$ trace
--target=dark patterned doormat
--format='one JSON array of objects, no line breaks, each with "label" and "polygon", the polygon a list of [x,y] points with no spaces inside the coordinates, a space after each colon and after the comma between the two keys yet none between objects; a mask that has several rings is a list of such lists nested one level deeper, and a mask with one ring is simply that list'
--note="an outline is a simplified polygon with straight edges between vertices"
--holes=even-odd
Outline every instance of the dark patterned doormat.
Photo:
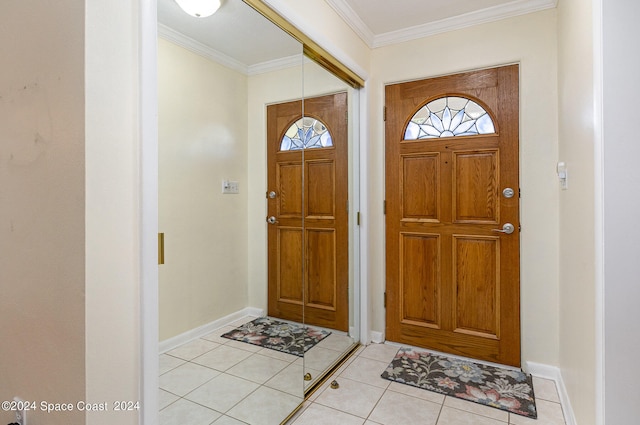
[{"label": "dark patterned doormat", "polygon": [[436,355],[429,352],[410,348],[401,348],[381,376],[386,379],[489,406],[537,420],[537,414],[531,376],[519,370],[502,368],[476,363],[466,360]]},{"label": "dark patterned doormat", "polygon": [[223,337],[259,346],[302,357],[304,353],[310,349],[316,344],[332,333],[330,332],[316,329],[306,326],[284,322],[266,317],[262,317],[248,322],[237,328],[222,335]]}]

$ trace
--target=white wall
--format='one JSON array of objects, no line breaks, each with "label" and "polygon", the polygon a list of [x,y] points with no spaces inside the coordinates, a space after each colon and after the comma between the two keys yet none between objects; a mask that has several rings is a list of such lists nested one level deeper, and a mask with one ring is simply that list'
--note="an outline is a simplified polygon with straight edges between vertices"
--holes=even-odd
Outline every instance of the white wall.
[{"label": "white wall", "polygon": [[[85,312],[86,316],[86,399],[101,402],[120,400],[139,400],[141,368],[140,324],[141,258],[141,190],[140,115],[139,110],[140,66],[138,41],[140,33],[138,2],[126,0],[108,1],[86,1],[85,28],[85,86],[86,234]],[[125,424],[138,424],[139,411],[118,412],[111,409],[107,412],[87,413],[87,422],[92,425]],[[66,48],[61,46],[56,53],[64,52]]]},{"label": "white wall", "polygon": [[548,10],[377,49],[372,52],[369,112],[370,122],[369,171],[369,233],[370,245],[369,276],[373,315],[373,330],[383,332],[385,323],[382,295],[384,291],[384,216],[382,210],[384,194],[384,124],[382,117],[385,84],[513,63],[520,63],[520,182],[522,191],[521,206],[521,286],[522,360],[552,365],[558,365],[558,187],[555,172],[557,157],[557,121],[556,10]]},{"label": "white wall", "polygon": [[638,422],[637,404],[639,399],[636,389],[640,376],[638,361],[640,357],[640,340],[638,336],[640,288],[640,230],[636,222],[640,214],[640,168],[636,159],[640,157],[640,141],[634,125],[637,119],[637,101],[640,90],[640,60],[635,43],[640,37],[640,29],[636,20],[640,13],[640,3],[621,0],[602,0],[604,53],[603,57],[604,103],[604,201],[605,295],[604,315],[605,327],[605,424],[629,424]]},{"label": "white wall", "polygon": [[593,14],[591,3],[580,0],[561,0],[558,6],[559,114],[561,118],[559,129],[559,160],[567,163],[569,171],[569,189],[560,193],[560,363],[563,377],[577,421],[581,425],[596,424],[595,382],[596,376],[596,318],[595,219],[596,197],[594,152],[597,148],[594,125],[594,91]]},{"label": "white wall", "polygon": [[[30,424],[44,423],[52,425],[84,424],[84,414],[80,412],[46,414],[40,410],[40,401],[75,402],[85,399],[85,345],[84,278],[85,274],[84,113],[84,6],[82,1],[70,0],[47,2],[32,0],[9,0],[0,3],[0,121],[0,342],[0,400],[12,400],[14,396],[38,402],[37,410],[28,413]],[[2,410],[0,414],[0,423],[14,422],[15,414]]]},{"label": "white wall", "polygon": [[[158,59],[159,99],[159,231],[165,233],[165,264],[160,267],[159,286],[160,340],[164,340],[203,325],[247,307],[248,287],[247,281],[248,259],[247,201],[249,193],[247,173],[248,126],[247,103],[247,77],[163,39],[159,39]],[[222,195],[222,179],[240,182],[240,194]]]}]

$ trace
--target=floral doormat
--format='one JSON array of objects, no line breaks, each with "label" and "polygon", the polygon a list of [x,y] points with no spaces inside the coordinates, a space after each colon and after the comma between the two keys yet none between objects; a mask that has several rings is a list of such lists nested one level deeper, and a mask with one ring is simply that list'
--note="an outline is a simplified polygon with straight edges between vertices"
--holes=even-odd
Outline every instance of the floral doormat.
[{"label": "floral doormat", "polygon": [[537,415],[531,376],[519,370],[494,367],[465,360],[437,355],[431,353],[410,348],[401,348],[381,376],[386,379],[489,406],[534,419]]},{"label": "floral doormat", "polygon": [[304,353],[330,334],[331,332],[315,329],[307,326],[288,323],[266,317],[262,317],[249,322],[233,330],[222,335],[223,337],[259,346],[302,357]]}]

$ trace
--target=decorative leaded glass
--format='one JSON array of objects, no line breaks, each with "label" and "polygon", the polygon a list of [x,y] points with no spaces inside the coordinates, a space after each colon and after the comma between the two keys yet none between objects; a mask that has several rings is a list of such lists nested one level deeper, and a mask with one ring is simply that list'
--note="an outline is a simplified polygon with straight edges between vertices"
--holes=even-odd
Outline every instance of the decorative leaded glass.
[{"label": "decorative leaded glass", "polygon": [[494,125],[490,116],[481,106],[472,100],[460,97],[443,97],[430,102],[420,109],[413,117],[407,126],[404,139],[407,140],[474,135],[495,133]]},{"label": "decorative leaded glass", "polygon": [[285,134],[281,142],[281,151],[286,151],[329,147],[333,147],[332,137],[325,124],[321,121],[317,119],[309,117],[303,117],[291,126]]}]

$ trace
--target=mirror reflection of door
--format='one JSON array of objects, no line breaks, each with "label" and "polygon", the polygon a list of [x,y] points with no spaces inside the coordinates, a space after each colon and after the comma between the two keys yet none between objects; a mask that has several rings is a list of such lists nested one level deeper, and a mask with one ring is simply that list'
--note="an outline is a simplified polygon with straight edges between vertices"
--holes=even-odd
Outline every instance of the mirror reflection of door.
[{"label": "mirror reflection of door", "polygon": [[349,273],[348,180],[347,93],[343,93],[304,99],[304,118],[300,114],[302,102],[298,101],[267,106],[267,122],[268,222],[268,263],[269,267],[268,316],[301,322],[303,312],[305,324],[343,331],[349,330]]}]

